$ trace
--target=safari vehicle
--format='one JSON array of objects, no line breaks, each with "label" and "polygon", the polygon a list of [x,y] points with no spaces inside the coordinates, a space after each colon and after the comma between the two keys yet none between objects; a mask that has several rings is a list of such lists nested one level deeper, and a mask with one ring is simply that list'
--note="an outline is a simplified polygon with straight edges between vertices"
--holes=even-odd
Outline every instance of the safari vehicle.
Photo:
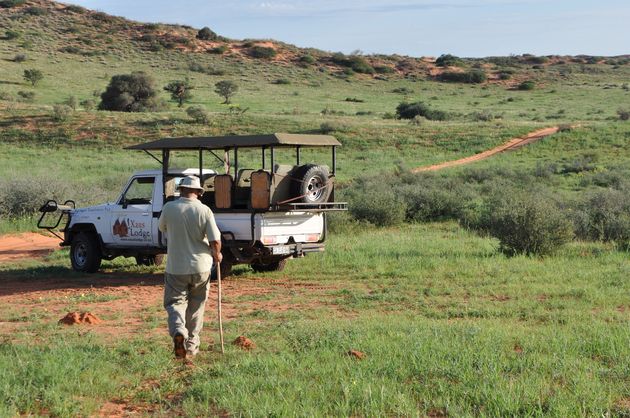
[{"label": "safari vehicle", "polygon": [[[250,264],[255,271],[282,270],[288,258],[301,257],[308,253],[324,251],[326,235],[326,212],[347,210],[347,203],[335,201],[334,181],[336,170],[336,150],[341,144],[332,136],[320,135],[272,134],[267,135],[167,138],[132,146],[125,149],[143,151],[159,163],[162,169],[139,171],[132,175],[116,201],[92,207],[76,208],[72,200],[60,205],[51,200],[42,206],[38,226],[55,233],[64,222],[61,246],[70,246],[70,257],[73,270],[92,273],[99,269],[103,259],[110,260],[120,256],[134,257],[139,265],[160,264],[166,249],[166,238],[157,227],[163,204],[178,197],[177,185],[187,175],[197,175],[205,191],[200,200],[212,209],[222,236],[223,252],[222,273],[228,275],[234,264]],[[312,147],[330,147],[332,166],[301,164],[301,150]],[[173,154],[180,151],[193,152],[198,162],[198,168],[177,169],[169,167]],[[260,149],[260,168],[243,168],[239,166],[239,149]],[[287,165],[277,164],[276,152],[280,150],[287,154],[286,148],[295,153],[295,164]],[[208,157],[224,165],[223,175],[203,166]]]}]

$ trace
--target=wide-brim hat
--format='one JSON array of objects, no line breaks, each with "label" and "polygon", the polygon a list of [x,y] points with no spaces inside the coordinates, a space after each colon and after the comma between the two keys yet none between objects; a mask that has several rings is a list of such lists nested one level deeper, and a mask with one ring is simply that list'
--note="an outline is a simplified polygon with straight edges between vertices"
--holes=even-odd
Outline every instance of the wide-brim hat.
[{"label": "wide-brim hat", "polygon": [[200,181],[198,177],[194,176],[188,176],[184,178],[183,178],[177,187],[178,189],[183,188],[198,190],[199,191],[203,194],[204,190],[202,186],[200,185]]}]

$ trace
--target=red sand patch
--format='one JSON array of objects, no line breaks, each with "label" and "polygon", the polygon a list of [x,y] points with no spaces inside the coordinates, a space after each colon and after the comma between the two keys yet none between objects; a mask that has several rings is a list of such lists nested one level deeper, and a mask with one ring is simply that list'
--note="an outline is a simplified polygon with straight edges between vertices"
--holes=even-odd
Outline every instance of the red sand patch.
[{"label": "red sand patch", "polygon": [[366,354],[360,351],[356,350],[351,350],[347,352],[347,355],[354,358],[360,360],[364,360],[362,359],[366,358]]},{"label": "red sand patch", "polygon": [[101,320],[90,312],[85,312],[81,313],[77,312],[70,312],[63,318],[58,321],[61,324],[69,325],[82,324],[100,324]]},{"label": "red sand patch", "polygon": [[233,341],[233,345],[234,345],[244,350],[251,350],[255,348],[256,348],[256,346],[254,342],[248,338],[244,336],[239,336]]},{"label": "red sand patch", "polygon": [[16,235],[5,235],[0,237],[0,262],[19,261],[28,258],[36,258],[43,257],[49,254],[59,247],[60,240],[56,237],[51,237],[36,233],[25,233]]}]

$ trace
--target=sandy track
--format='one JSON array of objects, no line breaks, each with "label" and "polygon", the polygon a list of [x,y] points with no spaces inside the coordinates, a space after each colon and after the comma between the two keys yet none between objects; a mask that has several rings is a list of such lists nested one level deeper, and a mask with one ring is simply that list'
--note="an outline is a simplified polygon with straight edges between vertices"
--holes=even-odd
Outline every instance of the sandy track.
[{"label": "sandy track", "polygon": [[530,133],[522,137],[514,138],[507,142],[499,146],[472,156],[456,160],[428,166],[419,167],[411,170],[414,173],[430,171],[435,171],[446,168],[451,167],[468,164],[488,158],[496,154],[521,147],[537,141],[558,132],[559,127],[555,126],[538,130]]},{"label": "sandy track", "polygon": [[5,262],[18,261],[27,258],[35,258],[42,257],[47,255],[56,249],[59,249],[59,238],[44,235],[36,233],[23,233],[14,235],[5,235],[0,237],[0,263]]}]

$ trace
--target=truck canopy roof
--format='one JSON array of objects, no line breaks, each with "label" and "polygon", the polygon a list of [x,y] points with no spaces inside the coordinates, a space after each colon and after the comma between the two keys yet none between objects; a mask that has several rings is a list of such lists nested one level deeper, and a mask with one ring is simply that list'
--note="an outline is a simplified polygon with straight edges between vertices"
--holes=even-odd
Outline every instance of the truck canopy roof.
[{"label": "truck canopy roof", "polygon": [[194,150],[205,149],[212,150],[239,147],[239,148],[256,147],[285,146],[289,147],[298,146],[340,146],[341,144],[335,137],[328,135],[318,135],[276,133],[264,135],[239,135],[208,137],[193,137],[165,138],[147,143],[139,144],[127,147],[124,149],[139,150]]},{"label": "truck canopy roof", "polygon": [[[174,168],[169,168],[168,175],[172,175],[176,176],[181,175],[186,176],[199,174],[199,168],[188,168],[184,169]],[[137,171],[132,174],[135,176],[153,176],[162,175],[163,173],[161,169],[151,169],[145,170]],[[201,174],[215,174],[217,171],[210,169],[203,169]]]}]

